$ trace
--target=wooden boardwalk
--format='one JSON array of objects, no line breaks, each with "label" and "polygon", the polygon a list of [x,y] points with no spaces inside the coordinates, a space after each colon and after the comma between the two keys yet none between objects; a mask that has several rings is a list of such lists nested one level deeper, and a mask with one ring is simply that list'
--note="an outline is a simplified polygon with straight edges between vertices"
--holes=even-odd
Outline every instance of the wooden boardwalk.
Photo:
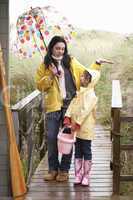
[{"label": "wooden boardwalk", "polygon": [[59,183],[55,181],[49,182],[45,182],[43,179],[44,174],[47,169],[47,156],[42,160],[37,169],[35,174],[33,175],[29,189],[29,191],[27,195],[26,200],[52,200],[50,199],[59,200],[88,200],[88,199],[92,200],[97,200],[102,197],[102,200],[103,200],[112,195],[112,171],[110,171],[111,149],[110,135],[110,131],[100,125],[97,125],[95,129],[96,133],[96,135],[95,140],[94,140],[92,145],[93,159],[93,164],[92,168],[91,173],[90,187],[76,186],[76,188],[73,184],[74,180],[74,157],[72,160],[71,168],[69,174],[69,181],[66,183]]}]

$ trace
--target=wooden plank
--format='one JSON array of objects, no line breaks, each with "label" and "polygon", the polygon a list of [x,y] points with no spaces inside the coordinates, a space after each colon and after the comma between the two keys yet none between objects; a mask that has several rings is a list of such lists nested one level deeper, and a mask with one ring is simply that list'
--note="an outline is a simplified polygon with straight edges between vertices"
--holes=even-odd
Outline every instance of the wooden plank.
[{"label": "wooden plank", "polygon": [[7,176],[9,176],[9,170],[7,165],[7,169],[5,166],[5,170],[0,170],[0,178],[1,176],[0,183],[0,187],[4,186],[5,188],[5,186],[9,187],[9,182]]},{"label": "wooden plank", "polygon": [[[7,129],[6,125],[2,125],[4,124],[0,125],[0,143],[6,142],[5,143],[6,145],[8,138],[7,133]],[[0,153],[1,153],[1,152],[0,151]]]},{"label": "wooden plank", "polygon": [[[95,140],[91,143],[94,144],[96,145],[97,143],[99,146],[99,144],[103,145],[101,144],[105,145],[106,144],[111,144],[111,141],[110,141],[106,139],[107,140],[102,141],[104,140]],[[103,144],[103,141],[105,143]]]},{"label": "wooden plank", "polygon": [[71,167],[69,173],[69,181],[66,183],[59,183],[55,181],[49,182],[44,181],[43,179],[44,175],[48,169],[47,156],[43,159],[39,165],[38,169],[36,171],[31,180],[31,183],[27,197],[37,200],[41,199],[45,200],[51,200],[54,196],[54,200],[58,199],[59,200],[65,199],[66,200],[71,200],[71,199],[75,200],[87,199],[85,200],[92,199],[89,197],[103,197],[107,196],[107,197],[112,195],[112,171],[110,171],[111,148],[110,135],[108,137],[104,137],[104,133],[101,132],[101,134],[98,141],[98,138],[92,146],[93,158],[93,162],[92,169],[90,175],[90,187],[74,187],[74,157],[73,155],[72,160]]},{"label": "wooden plank", "polygon": [[0,29],[0,33],[5,34],[7,34],[8,20],[8,19],[3,18],[5,19],[0,19],[0,23],[1,27]]},{"label": "wooden plank", "polygon": [[6,124],[5,119],[5,114],[2,109],[1,111],[0,109],[0,125],[5,125]]},{"label": "wooden plank", "polygon": [[0,196],[4,195],[6,193],[7,194],[9,194],[5,192],[8,192],[9,188],[9,169],[7,170],[3,170],[5,171],[0,170],[0,178],[1,176],[0,181]]},{"label": "wooden plank", "polygon": [[[8,187],[6,186],[1,186],[0,189],[0,194],[1,196],[5,196],[6,197],[8,193]],[[2,200],[3,200],[3,199],[2,198]]]},{"label": "wooden plank", "polygon": [[93,156],[93,158],[100,156],[105,157],[103,158],[110,157],[111,156],[111,152],[109,151],[108,150],[105,155],[105,152],[106,151],[103,151],[99,152],[101,151],[98,152],[93,150],[92,152]]},{"label": "wooden plank", "polygon": [[[8,49],[6,48],[7,49],[3,48],[2,50],[3,52],[3,56],[6,66],[8,65]],[[8,68],[6,68],[7,73],[8,72]],[[6,35],[5,32],[4,34]],[[8,38],[8,33],[7,36]],[[0,40],[1,43],[1,38]],[[1,37],[1,34],[0,36]]]},{"label": "wooden plank", "polygon": [[[78,192],[77,191],[74,197],[74,195],[72,196],[64,196],[63,200],[64,199],[65,200],[132,200],[132,197],[130,196],[116,196],[118,197],[114,196],[110,197],[101,195],[102,196],[95,196],[84,194],[83,195]],[[40,196],[38,193],[38,198],[33,196],[30,196],[25,199],[27,200],[45,200],[45,198],[43,197],[45,196]],[[61,196],[61,198],[58,196],[54,196],[54,199],[55,200],[62,200],[62,198]],[[49,199],[51,198],[49,196],[46,200],[49,200],[53,199],[53,198]]]},{"label": "wooden plank", "polygon": [[[0,199],[2,199],[1,197],[3,196],[7,196],[8,193],[9,195],[9,168],[8,161],[9,163],[8,150],[8,146],[7,133],[7,129],[5,119],[5,114],[2,109],[2,107],[1,106],[0,114]],[[2,38],[3,34],[0,34],[0,41],[2,41],[2,44],[5,49],[8,39],[7,41],[7,36],[3,37]],[[2,8],[0,4],[0,13]],[[0,32],[4,31],[3,30],[2,31],[0,27]],[[6,22],[1,20],[0,22]],[[2,106],[2,98],[1,100],[1,104]],[[3,27],[2,23],[1,26]],[[0,14],[1,16],[1,12]]]},{"label": "wooden plank", "polygon": [[[106,179],[100,178],[102,179],[91,179],[90,182],[92,185],[95,184],[106,184],[104,185],[108,184],[112,185],[112,178],[110,179]],[[43,176],[42,178],[38,178],[40,179],[36,178],[32,179],[31,184],[32,187],[32,184],[39,185],[42,183],[44,184],[44,181]],[[69,180],[69,184],[73,184],[74,182],[74,178],[72,178]],[[58,186],[57,182],[53,181],[51,182],[49,183],[51,184],[55,184],[53,185],[57,184],[57,186]],[[63,184],[67,184],[65,183],[60,183]]]},{"label": "wooden plank", "polygon": [[61,183],[60,186],[61,187],[55,187],[55,185],[53,185],[53,188],[51,185],[45,186],[47,185],[39,186],[41,185],[35,186],[31,186],[33,187],[29,188],[29,193],[33,192],[31,191],[36,192],[42,192],[40,193],[47,192],[61,192],[59,191],[66,192],[75,192],[73,191],[88,192],[86,191],[91,192],[112,192],[112,187],[91,187],[91,185],[88,187],[81,187],[83,186],[77,187],[69,187],[69,185],[67,185],[63,187]]},{"label": "wooden plank", "polygon": [[8,7],[9,0],[0,0],[0,4],[4,4]]},{"label": "wooden plank", "polygon": [[6,171],[7,172],[9,168],[9,166],[7,165],[3,165],[3,163],[0,167],[1,174],[4,172],[2,171]]},{"label": "wooden plank", "polygon": [[100,141],[99,140],[99,144],[98,141],[96,141],[92,143],[92,147],[99,147],[103,148],[101,147],[105,148],[105,146],[107,150],[111,145],[111,142],[104,143]]},{"label": "wooden plank", "polygon": [[17,111],[21,110],[25,108],[25,105],[26,107],[28,103],[29,104],[32,100],[36,98],[41,98],[39,96],[42,94],[37,90],[35,90],[35,91],[31,93],[31,94],[24,98],[16,104],[13,106],[12,107],[12,111]]},{"label": "wooden plank", "polygon": [[3,3],[0,3],[0,18],[2,19],[7,18],[8,14],[8,8],[7,4]]},{"label": "wooden plank", "polygon": [[[7,197],[9,194],[9,168],[8,164],[9,160],[7,148],[8,143],[7,140],[7,130],[6,125],[4,111],[3,113],[2,107],[3,103],[1,98],[0,107],[0,145],[0,199],[4,200],[4,198],[2,197],[9,198]],[[0,0],[0,41],[2,44],[2,48],[4,48],[4,59],[7,63],[8,57],[7,59],[7,55],[8,49],[7,51],[8,41],[8,34],[7,36],[8,28],[8,1],[6,0]],[[0,95],[1,93],[1,88],[0,90]],[[4,3],[7,2],[6,4]],[[2,34],[4,33],[5,35]]]},{"label": "wooden plank", "polygon": [[[104,178],[102,179],[110,178],[108,179],[112,178],[112,174],[111,173],[109,174],[93,174],[91,175],[91,179],[97,179]],[[37,179],[42,178],[43,178],[43,175],[41,174],[34,174],[32,178],[34,179],[35,178],[39,178]],[[74,178],[74,173],[72,174],[69,173],[69,178],[71,178],[69,179]]]},{"label": "wooden plank", "polygon": [[130,181],[128,182],[133,181],[133,175],[121,175],[120,178],[121,181]]},{"label": "wooden plank", "polygon": [[111,160],[103,161],[105,160],[93,160],[93,164],[97,164],[95,165],[100,164],[105,164],[107,167],[109,165],[109,161]]},{"label": "wooden plank", "polygon": [[49,200],[53,199],[54,196],[54,200],[64,200],[62,199],[69,200],[82,200],[80,199],[86,200],[90,199],[91,200],[90,197],[95,196],[95,197],[100,196],[102,199],[102,197],[106,197],[107,195],[107,197],[112,195],[112,192],[107,192],[109,191],[105,192],[90,192],[92,193],[84,192],[83,193],[79,191],[77,192],[70,192],[72,193],[64,192],[40,192],[42,193],[38,192],[35,192],[29,193],[28,197],[30,197],[35,200],[38,200],[42,198],[44,200]]},{"label": "wooden plank", "polygon": [[133,122],[133,117],[129,116],[131,117],[127,117],[121,116],[123,117],[120,117],[121,122]]},{"label": "wooden plank", "polygon": [[[95,149],[92,149],[92,153],[93,152],[97,153],[97,155],[101,152],[105,154],[105,150],[108,154],[109,153],[111,152],[111,147],[109,148],[105,148],[101,147],[103,148],[95,147]],[[99,153],[98,151],[99,149]]]},{"label": "wooden plank", "polygon": [[110,130],[111,129],[104,129],[94,128],[94,130],[97,134],[102,133],[109,134]]},{"label": "wooden plank", "polygon": [[124,145],[120,145],[120,149],[123,150],[133,150],[133,144],[122,144]]},{"label": "wooden plank", "polygon": [[8,148],[7,141],[4,141],[0,143],[0,152],[5,155],[6,154],[7,156]]},{"label": "wooden plank", "polygon": [[[108,170],[109,171],[100,171],[96,170],[98,171],[91,170],[91,176],[92,176],[96,175],[94,176],[101,175],[110,175],[111,174],[112,176],[112,172]],[[44,172],[45,174],[47,170],[43,171],[40,171],[36,173],[36,176],[40,175],[44,175]],[[74,167],[73,170],[70,170],[69,175],[73,175],[74,177]]]},{"label": "wooden plank", "polygon": [[0,166],[4,165],[8,165],[9,161],[9,156],[8,158],[7,154],[1,154],[0,157]]},{"label": "wooden plank", "polygon": [[[95,165],[92,165],[92,167],[91,171],[101,171],[99,172],[106,171],[110,171],[110,170],[109,166],[105,166],[97,165],[99,166]],[[43,173],[48,170],[45,168],[44,170],[44,166],[39,167],[41,168],[35,173],[39,173],[42,172],[40,173],[44,172]],[[71,167],[70,171],[74,171],[74,165],[71,165]]]},{"label": "wooden plank", "polygon": [[[93,164],[91,172],[92,171],[102,171],[100,172],[105,171],[110,171],[110,166],[108,165],[97,165],[99,164],[95,165],[95,167]],[[48,170],[48,168],[46,169],[45,167],[45,170],[43,165],[40,169],[41,170],[39,170],[35,173],[37,173],[41,171],[44,172]],[[71,170],[74,170],[74,166],[71,166]]]},{"label": "wooden plank", "polygon": [[7,49],[8,48],[8,44],[7,35],[5,34],[0,33],[0,38],[1,44],[4,49]]}]

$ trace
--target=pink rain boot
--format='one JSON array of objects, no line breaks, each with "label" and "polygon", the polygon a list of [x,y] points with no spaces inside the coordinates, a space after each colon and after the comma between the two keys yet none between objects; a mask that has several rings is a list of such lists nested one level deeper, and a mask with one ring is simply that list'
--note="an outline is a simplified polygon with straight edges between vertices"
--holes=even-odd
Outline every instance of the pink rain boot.
[{"label": "pink rain boot", "polygon": [[90,160],[84,160],[83,168],[84,172],[82,181],[81,185],[82,183],[82,186],[89,186],[89,176],[92,164],[92,161]]},{"label": "pink rain boot", "polygon": [[74,184],[76,185],[81,183],[82,181],[82,159],[75,159],[75,179]]}]

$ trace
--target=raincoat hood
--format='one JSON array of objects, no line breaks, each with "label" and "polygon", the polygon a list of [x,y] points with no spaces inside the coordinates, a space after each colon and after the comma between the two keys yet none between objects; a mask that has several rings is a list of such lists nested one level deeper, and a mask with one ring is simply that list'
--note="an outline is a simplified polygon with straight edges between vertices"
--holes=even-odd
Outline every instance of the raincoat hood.
[{"label": "raincoat hood", "polygon": [[[92,90],[93,91],[95,86],[100,78],[100,71],[88,69],[86,70],[91,74],[92,78],[90,83],[89,83],[87,87],[82,87],[81,85],[80,89],[80,93],[82,93],[86,91],[86,90],[89,91],[87,90]],[[79,91],[76,92],[79,93]]]},{"label": "raincoat hood", "polygon": [[87,69],[88,72],[92,75],[92,79],[90,83],[89,83],[87,88],[93,88],[97,83],[100,78],[100,71],[96,70]]}]

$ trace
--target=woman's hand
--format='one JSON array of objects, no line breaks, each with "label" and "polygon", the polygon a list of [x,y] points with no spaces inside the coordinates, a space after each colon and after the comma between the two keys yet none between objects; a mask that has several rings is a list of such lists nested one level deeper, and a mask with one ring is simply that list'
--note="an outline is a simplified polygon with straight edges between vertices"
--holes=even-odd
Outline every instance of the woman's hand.
[{"label": "woman's hand", "polygon": [[58,77],[61,77],[62,75],[60,71],[58,71],[56,66],[55,66],[52,62],[50,66],[49,64],[49,68],[50,70],[53,74],[54,75]]},{"label": "woman's hand", "polygon": [[106,59],[100,58],[96,60],[96,63],[99,64],[107,64],[105,63],[110,64],[114,64],[114,62]]},{"label": "woman's hand", "polygon": [[49,70],[54,74],[52,75],[56,75],[58,73],[57,70],[56,66],[52,63],[49,65]]}]

